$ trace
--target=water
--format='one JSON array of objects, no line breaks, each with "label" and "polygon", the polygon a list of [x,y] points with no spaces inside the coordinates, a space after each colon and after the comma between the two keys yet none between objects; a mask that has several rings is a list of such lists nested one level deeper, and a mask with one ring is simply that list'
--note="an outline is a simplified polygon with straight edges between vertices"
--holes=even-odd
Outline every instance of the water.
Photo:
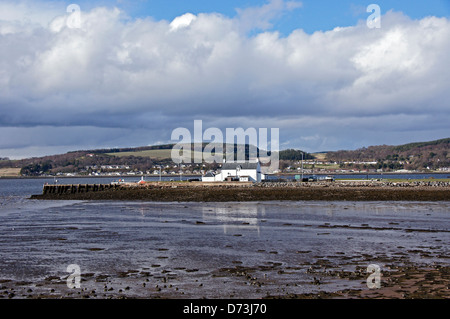
[{"label": "water", "polygon": [[[353,173],[351,174],[325,174],[333,176],[336,179],[355,179],[359,180],[372,179],[412,179],[416,180],[425,179],[435,179],[437,180],[450,178],[450,173],[409,173],[405,174],[387,173],[381,174],[383,173]],[[285,175],[283,176],[269,176],[268,180],[269,179],[275,179],[279,178],[290,179],[295,179],[295,175]],[[303,177],[308,178],[314,176],[325,176],[320,172],[317,174],[304,174]],[[301,176],[301,172],[295,174]]]},{"label": "water", "polygon": [[[413,263],[424,265],[439,264],[448,266],[450,230],[449,214],[450,202],[273,202],[239,203],[177,203],[98,201],[41,201],[28,199],[30,195],[40,193],[44,182],[53,182],[53,179],[12,179],[0,181],[0,279],[26,283],[34,288],[51,284],[44,279],[53,276],[64,279],[68,274],[66,267],[71,264],[80,265],[82,275],[92,279],[106,274],[113,284],[132,287],[128,293],[137,296],[149,296],[149,289],[142,287],[143,275],[147,275],[153,287],[164,279],[180,289],[169,292],[169,288],[156,293],[172,297],[258,297],[287,293],[305,293],[317,291],[318,287],[311,284],[312,277],[307,270],[318,265],[327,265],[328,269],[347,271],[355,270],[355,266],[366,267],[373,262],[383,267]],[[364,288],[360,280],[355,282],[330,280],[319,289],[331,291],[340,288]],[[110,182],[111,178],[81,179],[81,183],[97,183]],[[99,289],[99,283],[89,280],[82,284]],[[252,285],[253,277],[264,283],[261,287]],[[64,183],[80,183],[80,179],[64,179]],[[60,284],[55,292],[63,294],[64,286]]]}]

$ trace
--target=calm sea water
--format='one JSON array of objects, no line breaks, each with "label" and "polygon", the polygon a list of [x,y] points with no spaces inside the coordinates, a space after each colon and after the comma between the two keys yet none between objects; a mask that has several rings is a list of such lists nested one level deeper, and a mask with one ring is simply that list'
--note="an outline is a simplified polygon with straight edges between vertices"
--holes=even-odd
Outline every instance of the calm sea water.
[{"label": "calm sea water", "polygon": [[[275,264],[292,271],[274,275],[273,288],[281,283],[307,282],[306,265],[325,259],[334,267],[343,269],[357,263],[366,266],[368,257],[379,258],[381,267],[385,261],[392,263],[448,264],[450,235],[450,202],[287,202],[225,203],[170,203],[103,201],[41,201],[28,199],[30,195],[40,193],[44,182],[53,182],[53,179],[10,179],[0,181],[0,279],[31,281],[53,276],[67,276],[66,267],[70,264],[80,265],[82,273],[113,274],[132,269],[142,270],[169,271],[181,281],[193,277],[213,283],[209,291],[206,284],[190,291],[194,297],[205,296],[222,297],[220,291],[239,290],[246,291],[247,286],[234,284],[229,286],[212,275],[217,269],[235,267],[258,267]],[[307,292],[312,287],[307,285],[288,286],[294,292]],[[110,182],[111,178],[97,179],[93,181],[82,179],[82,183],[97,182]],[[66,179],[64,183],[79,183],[80,179]],[[192,274],[185,271],[194,268]]]},{"label": "calm sea water", "polygon": [[[337,179],[420,179],[428,179],[430,178],[438,180],[441,179],[446,179],[450,178],[450,172],[448,173],[411,173],[405,174],[387,173],[381,174],[383,173],[372,173],[366,174],[362,173],[342,174],[328,174],[333,176]],[[281,176],[281,178],[290,179],[295,179],[295,175],[288,175],[284,176]],[[304,174],[304,177],[307,178],[313,176],[312,174]],[[269,176],[269,179],[275,179],[280,177],[274,176]],[[301,176],[301,173],[296,174]],[[321,176],[319,174],[314,176]]]}]

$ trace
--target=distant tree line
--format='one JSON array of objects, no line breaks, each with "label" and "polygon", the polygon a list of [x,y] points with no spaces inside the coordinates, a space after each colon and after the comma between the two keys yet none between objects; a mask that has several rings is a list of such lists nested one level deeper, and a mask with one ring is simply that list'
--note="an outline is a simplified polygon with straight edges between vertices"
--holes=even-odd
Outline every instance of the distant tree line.
[{"label": "distant tree line", "polygon": [[306,152],[304,152],[300,150],[290,149],[286,149],[288,150],[283,150],[279,152],[279,159],[282,160],[286,160],[297,161],[302,159],[302,153],[303,155],[303,159],[305,160],[310,159],[314,159],[316,158],[312,155]]},{"label": "distant tree line", "polygon": [[404,169],[423,169],[425,168],[436,169],[440,167],[450,167],[449,148],[450,150],[450,138],[427,142],[413,143],[397,146],[391,146],[385,145],[365,147],[355,150],[343,150],[327,153],[327,160],[340,163],[341,167],[355,167],[355,164],[344,164],[344,162],[370,162],[372,161],[378,163],[373,165],[362,164],[363,168],[375,168]]},{"label": "distant tree line", "polygon": [[[21,168],[21,175],[36,176],[43,174],[54,174],[60,172],[89,172],[101,170],[101,166],[126,166],[135,171],[149,171],[156,165],[172,165],[176,164],[169,158],[159,159],[141,156],[115,156],[110,153],[133,152],[155,149],[171,149],[174,144],[132,148],[115,148],[99,150],[75,151],[64,154],[17,160],[11,160],[7,158],[0,158],[0,168]],[[435,169],[441,167],[450,167],[450,138],[429,142],[413,143],[397,146],[390,146],[386,145],[366,147],[351,151],[345,150],[326,153],[326,160],[339,163],[340,168],[358,168],[363,169],[370,168],[390,170],[401,169],[422,169],[426,168]],[[312,154],[293,149],[279,151],[280,166],[286,167],[290,166],[292,161],[300,161],[303,153],[303,160],[310,160],[315,158]],[[248,160],[250,149],[248,145],[234,145],[234,153],[244,151]],[[205,164],[205,169],[215,169],[219,168],[220,163]],[[208,145],[204,142],[203,147]],[[257,149],[259,155],[261,150]],[[364,162],[358,165],[357,162]]]}]

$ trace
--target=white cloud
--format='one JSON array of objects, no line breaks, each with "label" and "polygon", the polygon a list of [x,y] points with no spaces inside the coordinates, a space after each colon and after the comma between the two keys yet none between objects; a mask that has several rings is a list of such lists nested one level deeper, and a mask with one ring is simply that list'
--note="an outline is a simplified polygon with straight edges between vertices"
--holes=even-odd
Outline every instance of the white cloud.
[{"label": "white cloud", "polygon": [[197,17],[191,13],[186,13],[181,16],[177,17],[170,23],[170,27],[172,31],[174,31],[180,28],[184,28],[189,26],[192,22],[196,20]]},{"label": "white cloud", "polygon": [[[156,135],[153,140],[169,139],[171,129],[180,126],[189,126],[194,118],[229,127],[243,126],[280,127],[280,136],[299,143],[306,142],[300,136],[314,136],[308,141],[325,148],[336,140],[336,136],[349,137],[356,131],[367,135],[374,134],[358,124],[382,119],[377,129],[393,132],[400,119],[408,119],[406,130],[419,125],[428,125],[430,137],[436,124],[435,134],[441,134],[447,129],[441,125],[450,115],[447,93],[450,85],[450,64],[447,59],[450,48],[450,21],[445,18],[428,17],[421,20],[412,20],[402,14],[391,12],[384,15],[382,29],[370,29],[364,24],[311,34],[296,30],[284,38],[276,32],[264,31],[248,37],[247,31],[254,28],[267,29],[277,14],[300,7],[300,3],[274,0],[261,7],[241,10],[235,19],[216,14],[185,14],[171,21],[156,21],[150,18],[133,20],[127,18],[117,9],[96,8],[82,13],[80,29],[67,26],[68,14],[64,10],[56,17],[52,8],[36,9],[32,18],[16,13],[14,19],[5,18],[6,14],[0,15],[0,127],[40,127],[46,125],[54,127],[92,127],[102,131],[106,128],[129,129],[138,128]],[[20,12],[20,6],[8,5],[9,12]],[[4,135],[0,139],[0,148],[7,148],[1,139],[9,139]],[[40,143],[58,138],[46,136]],[[23,139],[30,139],[30,135],[23,135]]]}]

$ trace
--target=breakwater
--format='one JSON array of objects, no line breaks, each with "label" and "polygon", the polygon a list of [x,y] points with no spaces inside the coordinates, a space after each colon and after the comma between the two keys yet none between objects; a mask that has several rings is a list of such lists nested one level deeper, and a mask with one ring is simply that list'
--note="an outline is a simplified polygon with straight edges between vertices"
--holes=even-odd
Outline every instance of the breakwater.
[{"label": "breakwater", "polygon": [[395,188],[404,187],[408,188],[417,187],[432,187],[436,188],[443,187],[450,187],[450,182],[442,181],[418,181],[392,182],[388,181],[366,180],[349,180],[347,181],[325,182],[268,182],[256,183],[251,186],[258,187],[397,187]]},{"label": "breakwater", "polygon": [[108,190],[121,187],[117,184],[81,184],[59,185],[53,184],[51,185],[47,184],[43,186],[43,195],[52,194],[70,194],[79,193],[94,192]]},{"label": "breakwater", "polygon": [[182,182],[150,182],[139,184],[135,183],[86,185],[44,185],[42,195],[33,195],[31,199],[68,200],[136,200],[170,202],[177,201],[193,202],[262,201],[287,200],[293,201],[308,200],[324,200],[328,201],[337,200],[360,201],[450,201],[450,182],[404,182],[398,183],[374,181],[352,181],[350,182],[315,182],[309,183],[291,182],[237,183],[227,182],[222,183]]}]

